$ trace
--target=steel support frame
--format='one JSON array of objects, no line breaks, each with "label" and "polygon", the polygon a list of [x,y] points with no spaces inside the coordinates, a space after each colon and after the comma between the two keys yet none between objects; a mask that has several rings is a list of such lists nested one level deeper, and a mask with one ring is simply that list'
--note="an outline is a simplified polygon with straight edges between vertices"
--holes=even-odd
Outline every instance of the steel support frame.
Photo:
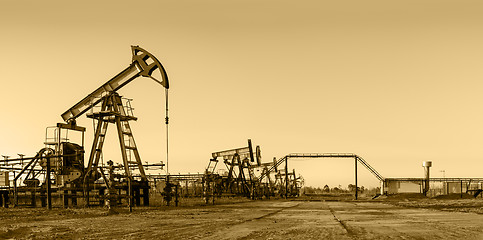
[{"label": "steel support frame", "polygon": [[285,156],[276,161],[271,168],[267,171],[263,172],[259,179],[260,182],[274,170],[280,165],[285,162],[285,198],[289,197],[288,196],[288,159],[291,158],[353,158],[355,163],[354,164],[355,176],[354,174],[355,188],[354,196],[356,200],[358,197],[358,173],[357,164],[360,163],[370,171],[377,178],[382,182],[386,181],[382,176],[363,159],[359,156],[355,154],[347,153],[327,153],[323,154],[317,153],[293,153]]}]

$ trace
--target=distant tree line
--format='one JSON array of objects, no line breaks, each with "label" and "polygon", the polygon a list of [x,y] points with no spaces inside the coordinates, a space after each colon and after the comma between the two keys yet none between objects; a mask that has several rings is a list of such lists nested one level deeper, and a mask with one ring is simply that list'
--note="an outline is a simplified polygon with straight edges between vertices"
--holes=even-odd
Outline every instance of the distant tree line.
[{"label": "distant tree line", "polygon": [[[346,189],[341,187],[343,186],[339,185],[331,188],[327,185],[326,184],[323,188],[317,187],[305,186],[303,192],[307,194],[317,194],[338,193],[352,193],[355,191],[355,187],[357,187],[353,184],[349,184]],[[368,189],[363,186],[359,186],[358,189],[359,193],[363,193],[370,194],[370,195],[379,193],[380,189],[379,187],[372,188]]]}]

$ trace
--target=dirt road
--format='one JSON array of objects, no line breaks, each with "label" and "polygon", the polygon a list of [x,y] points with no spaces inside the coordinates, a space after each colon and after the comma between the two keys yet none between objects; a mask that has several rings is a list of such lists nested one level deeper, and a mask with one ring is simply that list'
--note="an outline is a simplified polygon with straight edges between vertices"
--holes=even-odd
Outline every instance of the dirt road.
[{"label": "dirt road", "polygon": [[177,208],[138,208],[132,213],[124,212],[120,214],[107,216],[103,209],[55,209],[50,212],[42,209],[0,209],[0,239],[169,239],[464,239],[483,239],[483,214],[454,212],[395,206],[379,202],[313,202],[291,201],[254,201],[242,203],[221,205]]}]

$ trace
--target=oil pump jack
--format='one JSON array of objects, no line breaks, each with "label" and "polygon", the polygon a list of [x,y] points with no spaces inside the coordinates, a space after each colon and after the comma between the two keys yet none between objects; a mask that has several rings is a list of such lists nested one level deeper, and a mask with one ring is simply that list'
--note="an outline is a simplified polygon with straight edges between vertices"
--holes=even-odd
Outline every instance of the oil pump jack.
[{"label": "oil pump jack", "polygon": [[[73,204],[76,204],[77,192],[82,191],[88,206],[90,203],[89,192],[96,192],[91,195],[97,195],[97,201],[102,202],[104,190],[114,188],[112,181],[108,180],[99,164],[109,124],[115,124],[121,148],[122,164],[123,173],[116,176],[119,180],[115,187],[120,192],[125,191],[128,198],[128,205],[132,207],[133,197],[136,205],[140,205],[141,198],[143,198],[143,205],[149,205],[149,187],[144,169],[133,135],[129,122],[138,119],[132,115],[132,109],[129,101],[122,98],[117,91],[138,77],[148,77],[165,87],[166,99],[166,124],[168,124],[167,107],[167,91],[169,87],[168,77],[164,68],[157,58],[147,51],[138,46],[132,46],[132,63],[125,69],[70,108],[61,115],[65,123],[59,123],[54,127],[47,128],[45,146],[21,171],[14,180],[18,180],[24,172],[29,172],[24,182],[29,182],[30,172],[35,172],[34,168],[39,161],[43,169],[47,168],[47,175],[45,181],[50,189],[51,180],[59,190],[63,190],[64,206],[68,205],[68,199],[71,198]],[[86,168],[84,162],[84,133],[86,128],[76,125],[76,119],[85,113],[88,118],[94,119],[95,127],[94,138]],[[69,131],[73,131],[81,134],[81,143],[71,143],[67,137]],[[156,79],[152,74],[158,69],[161,76],[160,80]],[[101,186],[95,181],[104,177],[105,187]],[[52,169],[52,178],[48,171]],[[93,111],[100,106],[100,110]]]},{"label": "oil pump jack", "polygon": [[[221,151],[212,153],[212,157],[205,171],[203,179],[205,200],[208,204],[209,198],[215,199],[215,195],[230,194],[245,196],[254,199],[255,189],[259,187],[254,185],[256,177],[253,170],[261,165],[261,151],[259,146],[257,146],[255,152],[253,151],[251,139],[248,139],[248,147],[239,148]],[[219,161],[218,158],[222,158],[227,171],[225,176],[221,176],[215,172],[217,165]]]}]

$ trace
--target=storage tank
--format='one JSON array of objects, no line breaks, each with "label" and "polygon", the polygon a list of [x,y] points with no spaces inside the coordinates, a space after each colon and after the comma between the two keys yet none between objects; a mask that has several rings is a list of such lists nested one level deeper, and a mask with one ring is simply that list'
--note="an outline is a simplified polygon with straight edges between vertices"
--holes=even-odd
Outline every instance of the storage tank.
[{"label": "storage tank", "polygon": [[424,174],[425,172],[424,179],[425,179],[424,184],[424,192],[423,192],[426,197],[428,190],[429,192],[429,188],[430,170],[431,165],[432,167],[432,162],[430,161],[425,161],[423,162]]}]

